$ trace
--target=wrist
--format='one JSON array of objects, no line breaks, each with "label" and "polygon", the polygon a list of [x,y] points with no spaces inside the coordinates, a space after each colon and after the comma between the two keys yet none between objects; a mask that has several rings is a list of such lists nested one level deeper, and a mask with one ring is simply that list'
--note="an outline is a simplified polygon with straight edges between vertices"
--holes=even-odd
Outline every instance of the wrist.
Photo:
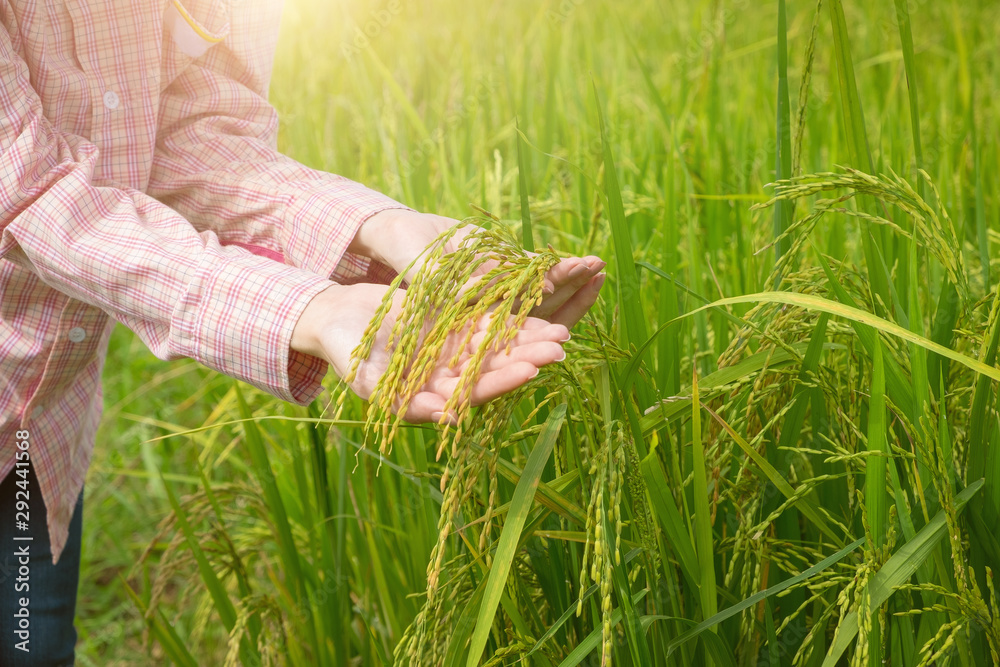
[{"label": "wrist", "polygon": [[292,350],[320,358],[329,361],[321,344],[321,333],[327,324],[327,314],[341,310],[346,291],[351,286],[332,285],[313,297],[302,312],[293,329],[290,344]]},{"label": "wrist", "polygon": [[359,227],[347,249],[351,253],[389,265],[391,260],[387,251],[387,246],[398,232],[395,226],[400,217],[413,212],[409,209],[400,209],[385,209],[374,214],[365,219]]},{"label": "wrist", "polygon": [[343,377],[349,367],[351,354],[363,336],[388,287],[384,285],[360,283],[352,285],[332,285],[318,294],[308,303],[293,330],[290,346],[293,350],[319,358],[329,363],[338,377]]}]

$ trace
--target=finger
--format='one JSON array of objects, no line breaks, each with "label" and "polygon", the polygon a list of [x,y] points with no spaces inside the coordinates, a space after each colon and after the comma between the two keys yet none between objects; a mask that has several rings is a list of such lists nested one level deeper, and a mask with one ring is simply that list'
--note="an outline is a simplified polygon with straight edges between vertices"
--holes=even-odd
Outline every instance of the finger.
[{"label": "finger", "polygon": [[564,360],[566,355],[562,345],[556,342],[548,341],[543,341],[512,347],[509,355],[504,351],[490,355],[485,361],[482,367],[484,373],[499,370],[518,362],[527,362],[539,368],[548,364]]},{"label": "finger", "polygon": [[567,274],[567,280],[557,286],[553,294],[544,297],[541,304],[532,310],[532,315],[547,319],[571,299],[595,277],[606,264],[602,262],[596,262],[593,266],[577,265]]},{"label": "finger", "polygon": [[486,373],[480,376],[479,380],[473,388],[471,400],[474,406],[483,404],[501,395],[514,390],[539,375],[539,369],[531,363],[525,362],[517,362],[499,370]]},{"label": "finger", "polygon": [[412,397],[404,417],[407,422],[416,423],[438,422],[440,420],[446,401],[444,397],[436,393],[427,391],[423,391],[418,393]]},{"label": "finger", "polygon": [[[510,364],[499,370],[483,373],[472,388],[471,395],[471,402],[473,406],[481,405],[521,386],[538,375],[539,369],[531,363],[523,361]],[[459,381],[459,377],[443,377],[433,381],[427,385],[427,389],[442,396],[450,396],[454,393]]]},{"label": "finger", "polygon": [[551,315],[550,319],[553,323],[560,324],[570,329],[579,321],[594,304],[605,281],[606,274],[601,273],[593,278],[580,290],[560,308]]},{"label": "finger", "polygon": [[[537,318],[529,317],[522,328],[511,341],[511,347],[545,341],[564,342],[570,339],[568,328],[560,324],[554,324]],[[478,349],[485,339],[486,331],[480,330],[470,338],[469,351],[473,352]]]},{"label": "finger", "polygon": [[593,275],[605,267],[607,263],[599,257],[590,254],[585,257],[569,257],[561,261],[545,273],[546,285],[553,292],[563,285],[587,273]]},{"label": "finger", "polygon": [[588,256],[586,257],[572,257],[563,259],[547,272],[547,277],[555,284],[561,284],[581,274],[581,266],[583,271],[603,263],[603,260],[595,256]]}]

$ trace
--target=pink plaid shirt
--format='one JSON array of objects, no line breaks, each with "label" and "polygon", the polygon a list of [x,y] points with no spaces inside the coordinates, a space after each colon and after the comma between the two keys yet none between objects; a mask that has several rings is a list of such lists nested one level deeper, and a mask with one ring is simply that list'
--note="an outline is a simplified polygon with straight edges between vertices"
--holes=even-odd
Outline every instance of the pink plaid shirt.
[{"label": "pink plaid shirt", "polygon": [[392,272],[345,251],[361,222],[380,210],[407,207],[346,178],[310,169],[276,152],[277,115],[266,99],[282,3],[269,0],[0,0],[0,454],[0,481],[15,467],[15,431],[28,429],[31,457],[45,505],[55,563],[64,547],[73,508],[85,478],[102,409],[101,374],[114,321],[129,327],[163,361],[187,357],[293,403],[306,404],[320,393],[326,363],[288,348],[293,327],[309,300],[335,282],[388,282]]}]

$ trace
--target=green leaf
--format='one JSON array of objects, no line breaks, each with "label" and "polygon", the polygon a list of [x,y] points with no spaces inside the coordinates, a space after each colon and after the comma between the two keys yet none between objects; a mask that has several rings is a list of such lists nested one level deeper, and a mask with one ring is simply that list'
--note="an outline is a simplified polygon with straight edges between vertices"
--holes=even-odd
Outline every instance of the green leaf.
[{"label": "green leaf", "polygon": [[[791,174],[791,132],[790,109],[787,74],[787,37],[785,0],[778,0],[777,41],[778,84],[777,89],[776,151],[775,160],[776,180],[787,179]],[[784,253],[786,242],[780,238],[790,224],[792,213],[792,202],[783,200],[776,203],[774,213],[775,262],[779,261]],[[774,288],[778,289],[781,282],[781,276],[776,274]]]},{"label": "green leaf", "polygon": [[[597,105],[601,135],[604,166],[604,186],[616,262],[617,274],[618,296],[623,314],[624,329],[623,346],[626,350],[631,347],[640,348],[648,339],[646,320],[643,312],[641,294],[630,235],[625,218],[624,208],[614,160],[599,96],[595,81],[594,92]],[[640,400],[648,404],[652,399],[652,394],[645,385],[639,385]]]},{"label": "green leaf", "polygon": [[978,373],[1000,381],[1000,369],[989,366],[966,355],[954,351],[916,334],[896,324],[865,311],[832,301],[815,295],[789,292],[764,292],[721,299],[679,316],[678,320],[710,308],[741,303],[780,303],[828,313],[858,323],[867,325],[938,354],[963,365]]},{"label": "green leaf", "polygon": [[[721,416],[709,407],[704,406],[705,410],[713,416],[768,479],[786,498],[792,498],[796,495],[794,489],[777,469],[729,425]],[[839,545],[843,543],[842,537],[829,527],[826,521],[809,500],[806,495],[797,500],[794,504],[809,520],[812,524],[831,540],[834,544]]]},{"label": "green leaf", "polygon": [[533,238],[531,218],[529,206],[528,190],[530,178],[528,172],[528,166],[523,145],[523,140],[517,120],[515,118],[515,128],[518,165],[520,210],[522,225],[522,245],[527,252],[534,252],[535,248]]},{"label": "green leaf", "polygon": [[[801,360],[792,352],[805,353],[807,346],[803,342],[788,346],[793,352],[783,348],[758,352],[738,362],[703,377],[699,382],[699,389],[705,401],[716,397],[726,390],[727,386],[763,369],[781,369]],[[643,432],[647,434],[689,413],[691,400],[689,396],[675,396],[649,407],[641,420]],[[823,345],[825,350],[843,349],[842,345],[828,343]]]},{"label": "green leaf", "polygon": [[666,543],[676,556],[684,575],[695,591],[698,587],[701,575],[699,562],[686,523],[681,514],[671,493],[669,484],[662,466],[656,455],[655,450],[651,448],[647,456],[640,461],[640,468],[644,477],[649,498],[655,514],[666,535]]},{"label": "green leaf", "polygon": [[211,596],[221,619],[227,630],[231,631],[235,624],[236,618],[235,608],[203,551],[187,518],[186,512],[181,508],[171,484],[161,477],[177,522],[197,563],[202,580]]},{"label": "green leaf", "polygon": [[[156,609],[153,618],[144,620],[170,660],[180,667],[198,667],[198,662],[191,654],[185,644],[177,634],[173,627],[167,620],[160,609]],[[119,578],[128,595],[146,617],[148,609],[136,592],[132,589],[123,576],[119,573]]]},{"label": "green leaf", "polygon": [[919,110],[917,92],[916,70],[912,34],[907,0],[894,0],[897,14],[897,20],[908,90],[910,115],[916,165],[919,169],[924,167],[919,119]]},{"label": "green leaf", "polygon": [[867,439],[868,451],[873,454],[866,457],[865,488],[865,501],[869,526],[873,534],[874,542],[871,548],[876,549],[882,547],[888,527],[887,468],[888,447],[886,433],[885,377],[883,363],[883,351],[880,341],[875,348],[874,362],[869,409],[869,415]]},{"label": "green leaf", "polygon": [[[885,379],[883,363],[883,351],[881,341],[877,341],[875,348],[871,394],[869,402],[869,418],[867,438],[869,456],[865,460],[865,494],[864,498],[868,524],[873,542],[870,549],[875,550],[882,547],[889,529],[888,524],[888,496],[886,480],[887,458],[889,454],[886,433]],[[883,645],[881,639],[881,624],[874,620],[869,641],[869,665],[881,665],[883,661]],[[877,606],[873,604],[867,611],[877,618]]]},{"label": "green leaf", "polygon": [[[238,382],[233,381],[240,413],[244,423],[245,443],[249,451],[253,470],[263,491],[264,499],[276,528],[278,545],[285,576],[285,586],[290,594],[293,589],[299,597],[300,604],[305,605],[309,599],[306,582],[303,575],[286,510],[256,421],[252,419],[251,413]],[[313,649],[319,654],[319,639],[316,634],[316,628],[311,619],[307,623],[307,632]]]},{"label": "green leaf", "polygon": [[[851,166],[869,173],[875,172],[866,133],[866,125],[855,76],[845,16],[841,0],[829,0],[836,66],[840,88],[842,113],[846,134]],[[890,304],[890,282],[886,271],[880,241],[882,231],[863,220],[861,226],[862,232],[861,237],[872,293],[879,296],[886,305]],[[858,199],[860,208],[874,210],[874,204],[867,196]]]},{"label": "green leaf", "polygon": [[[933,552],[938,542],[947,532],[945,511],[941,510],[919,531],[915,538],[902,546],[869,581],[870,606],[873,610],[886,602],[895,590],[910,579],[917,569]],[[842,620],[838,627],[832,644],[821,667],[834,667],[859,631],[858,612],[855,610],[848,613]],[[968,502],[983,486],[983,480],[977,480],[955,497],[955,512],[960,512]]]},{"label": "green leaf", "polygon": [[[976,379],[971,412],[969,416],[968,465],[968,479],[986,478],[986,488],[984,492],[990,512],[987,516],[1000,516],[1000,470],[996,466],[1000,459],[991,455],[990,444],[993,434],[994,418],[990,409],[994,394],[993,384],[988,378],[981,376]],[[1000,343],[1000,289],[994,297],[987,330],[980,351],[979,360],[993,368]],[[988,460],[993,466],[987,467]]]},{"label": "green leaf", "polygon": [[841,560],[864,543],[865,538],[859,538],[842,549],[799,574],[765,590],[759,592],[701,622],[694,628],[672,641],[667,648],[667,655],[671,654],[683,644],[701,634],[706,630],[713,627],[760,602],[823,571]]},{"label": "green leaf", "polygon": [[713,616],[717,610],[717,599],[715,565],[715,554],[707,485],[706,463],[702,439],[701,420],[702,407],[699,395],[697,373],[694,374],[692,386],[692,450],[694,509],[695,516],[694,525],[694,541],[700,565],[701,577],[699,583],[700,602],[703,617]]},{"label": "green leaf", "polygon": [[[600,645],[602,634],[602,627],[599,626],[588,635],[559,663],[558,667],[575,667],[581,663],[584,659]],[[622,621],[622,610],[620,607],[613,610],[611,617],[612,628],[616,626]],[[643,599],[649,591],[644,589],[632,596],[633,606]]]},{"label": "green leaf", "polygon": [[506,586],[509,571],[521,537],[521,531],[532,506],[541,475],[564,422],[567,407],[565,402],[553,410],[533,448],[516,487],[493,560],[474,632],[472,636],[467,662],[467,667],[477,667],[486,645],[498,604]]},{"label": "green leaf", "polygon": [[[576,614],[578,603],[575,599],[564,611],[561,615],[546,631],[536,642],[532,648],[525,656],[530,656],[540,649],[547,641],[551,639],[565,623]],[[585,601],[597,593],[599,587],[596,583],[587,588],[579,599]],[[631,551],[623,557],[623,562],[628,563],[632,561],[642,553],[642,549],[636,548]],[[672,619],[675,620],[685,620],[683,619]]]}]

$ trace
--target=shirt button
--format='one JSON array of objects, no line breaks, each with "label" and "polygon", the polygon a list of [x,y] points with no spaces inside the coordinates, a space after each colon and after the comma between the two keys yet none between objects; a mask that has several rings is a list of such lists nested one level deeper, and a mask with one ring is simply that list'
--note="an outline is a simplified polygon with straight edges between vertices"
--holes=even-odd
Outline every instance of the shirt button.
[{"label": "shirt button", "polygon": [[107,109],[115,109],[119,106],[120,100],[118,95],[113,91],[107,91],[103,97],[103,102]]},{"label": "shirt button", "polygon": [[86,333],[84,329],[80,327],[75,327],[70,329],[68,333],[68,337],[71,342],[76,343],[82,342],[86,337]]}]

